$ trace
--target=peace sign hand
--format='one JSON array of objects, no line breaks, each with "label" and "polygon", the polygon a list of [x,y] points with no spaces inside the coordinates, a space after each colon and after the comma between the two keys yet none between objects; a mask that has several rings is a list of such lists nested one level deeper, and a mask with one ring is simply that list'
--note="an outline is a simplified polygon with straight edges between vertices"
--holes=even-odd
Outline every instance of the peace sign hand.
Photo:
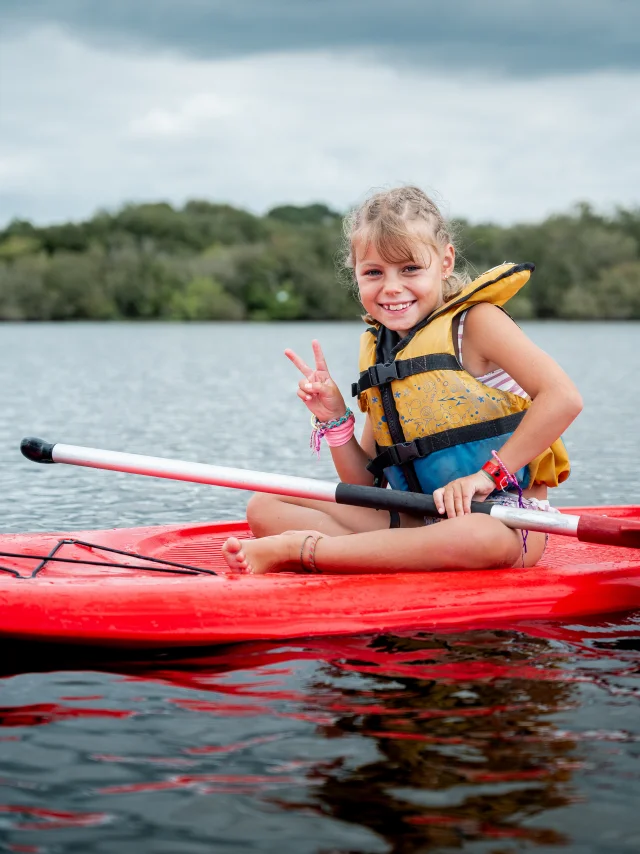
[{"label": "peace sign hand", "polygon": [[323,422],[340,418],[345,414],[346,406],[343,396],[331,378],[321,346],[317,340],[313,340],[312,345],[315,361],[315,370],[306,364],[295,352],[289,349],[285,350],[285,354],[304,376],[299,382],[297,395],[317,419]]}]

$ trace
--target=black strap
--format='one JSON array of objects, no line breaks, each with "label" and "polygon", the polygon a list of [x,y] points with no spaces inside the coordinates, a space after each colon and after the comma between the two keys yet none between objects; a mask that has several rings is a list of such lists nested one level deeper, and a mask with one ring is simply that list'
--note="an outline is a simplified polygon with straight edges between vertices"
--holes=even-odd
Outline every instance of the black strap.
[{"label": "black strap", "polygon": [[420,356],[384,364],[377,364],[360,373],[359,381],[352,384],[352,396],[356,396],[370,388],[418,374],[439,370],[451,370],[460,372],[464,370],[453,355],[444,353]]},{"label": "black strap", "polygon": [[507,433],[513,432],[526,414],[526,410],[503,417],[452,429],[414,440],[410,442],[398,443],[387,447],[367,465],[367,469],[376,476],[382,473],[385,468],[392,466],[402,466],[415,460],[424,458],[437,451],[474,441],[490,438],[497,438]]},{"label": "black strap", "polygon": [[390,510],[390,523],[389,527],[392,529],[401,527],[401,522],[400,513],[395,510]]}]

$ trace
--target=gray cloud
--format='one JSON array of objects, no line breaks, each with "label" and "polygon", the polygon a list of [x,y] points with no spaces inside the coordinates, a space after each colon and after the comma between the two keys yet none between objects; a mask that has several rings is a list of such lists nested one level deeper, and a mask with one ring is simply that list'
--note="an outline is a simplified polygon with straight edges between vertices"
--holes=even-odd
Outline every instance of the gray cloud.
[{"label": "gray cloud", "polygon": [[336,49],[372,50],[379,61],[456,69],[475,69],[515,76],[534,77],[599,70],[634,70],[640,68],[640,4],[635,0],[452,0],[446,4],[438,0],[227,0],[112,0],[96,3],[85,0],[0,0],[0,27],[23,31],[48,23],[60,25],[91,42],[123,49],[166,50],[201,59],[216,59],[264,53]]},{"label": "gray cloud", "polygon": [[640,128],[639,72],[603,71],[535,79],[382,64],[368,51],[294,52],[205,61],[172,54],[100,49],[47,24],[0,46],[0,223],[17,216],[42,222],[87,216],[100,206],[116,207],[128,200],[166,199],[179,204],[191,197],[211,198],[262,211],[278,203],[322,201],[342,210],[373,187],[412,181],[443,197],[447,212],[476,220],[536,219],[585,198],[600,207],[638,204]]}]

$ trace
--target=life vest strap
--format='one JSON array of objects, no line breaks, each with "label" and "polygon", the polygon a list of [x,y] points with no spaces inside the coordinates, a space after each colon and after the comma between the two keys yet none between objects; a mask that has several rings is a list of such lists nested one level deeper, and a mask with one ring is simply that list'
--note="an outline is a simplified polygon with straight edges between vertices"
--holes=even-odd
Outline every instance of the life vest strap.
[{"label": "life vest strap", "polygon": [[405,379],[413,375],[433,371],[444,370],[463,371],[456,357],[450,354],[442,353],[437,353],[386,363],[376,364],[361,372],[358,382],[352,384],[352,396],[355,397],[370,388],[397,380]]},{"label": "life vest strap", "polygon": [[386,468],[405,465],[415,460],[424,458],[435,452],[458,445],[489,438],[497,438],[515,430],[526,413],[526,409],[500,418],[455,428],[419,438],[409,442],[399,443],[386,447],[367,465],[367,469],[376,477],[381,475]]}]

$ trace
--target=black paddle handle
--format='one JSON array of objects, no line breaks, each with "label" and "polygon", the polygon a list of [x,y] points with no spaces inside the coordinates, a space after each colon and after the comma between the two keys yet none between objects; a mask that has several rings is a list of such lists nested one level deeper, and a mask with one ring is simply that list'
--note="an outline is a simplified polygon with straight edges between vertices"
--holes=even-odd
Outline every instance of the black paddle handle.
[{"label": "black paddle handle", "polygon": [[[357,506],[401,512],[418,517],[427,516],[447,518],[438,513],[432,495],[342,483],[338,483],[335,495],[336,503]],[[492,503],[482,502],[471,502],[471,512],[491,514]]]},{"label": "black paddle handle", "polygon": [[33,437],[27,437],[22,439],[20,449],[23,455],[28,459],[34,462],[45,463],[54,463],[52,456],[54,445],[53,443],[48,443],[41,439]]}]

